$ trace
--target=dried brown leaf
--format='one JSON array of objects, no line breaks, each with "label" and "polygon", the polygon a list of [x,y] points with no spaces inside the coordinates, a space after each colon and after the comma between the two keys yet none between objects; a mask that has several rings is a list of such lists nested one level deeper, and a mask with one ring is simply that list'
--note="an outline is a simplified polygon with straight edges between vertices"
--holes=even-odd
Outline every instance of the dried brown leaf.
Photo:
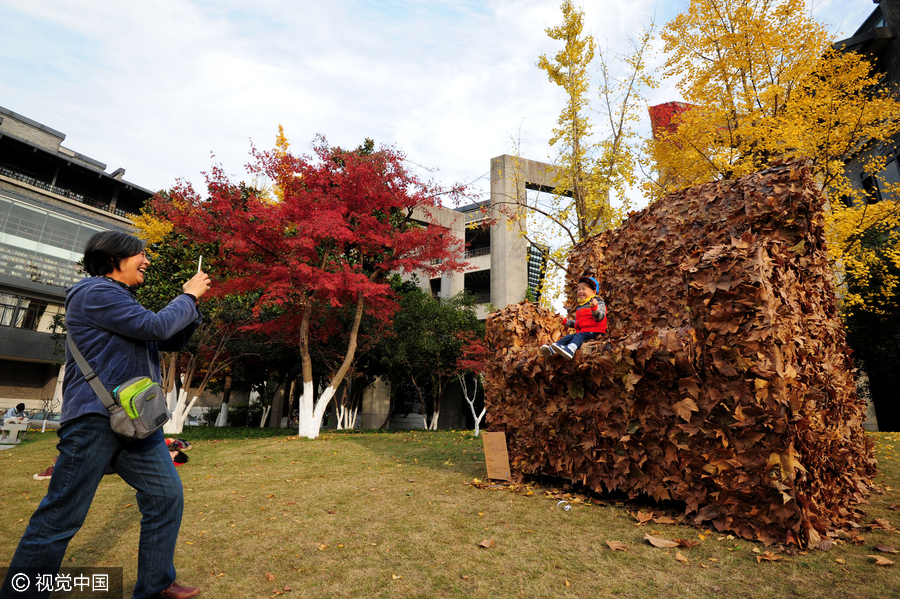
[{"label": "dried brown leaf", "polygon": [[627,546],[623,542],[619,541],[606,541],[606,543],[612,551],[627,551]]},{"label": "dried brown leaf", "polygon": [[771,552],[767,551],[767,552],[756,556],[757,562],[760,563],[763,561],[777,561],[785,559],[783,556],[775,554]]},{"label": "dried brown leaf", "polygon": [[493,538],[489,539],[486,539],[479,543],[479,546],[485,548],[492,548],[495,546],[495,542]]},{"label": "dried brown leaf", "polygon": [[652,512],[648,514],[642,512],[641,510],[636,513],[631,515],[638,521],[639,526],[644,524],[648,522],[653,519],[653,514]]},{"label": "dried brown leaf", "polygon": [[895,562],[886,558],[882,556],[874,555],[868,555],[866,556],[875,559],[874,565],[879,566],[892,566]]},{"label": "dried brown leaf", "polygon": [[654,536],[649,534],[645,534],[644,538],[654,546],[660,548],[668,548],[680,546],[678,542]]},{"label": "dried brown leaf", "polygon": [[879,544],[875,546],[876,550],[887,553],[894,553],[892,554],[900,553],[900,550],[897,549],[891,546],[887,546]]},{"label": "dried brown leaf", "polygon": [[683,563],[687,563],[689,560],[682,553],[678,552],[676,552],[675,557],[675,559]]}]

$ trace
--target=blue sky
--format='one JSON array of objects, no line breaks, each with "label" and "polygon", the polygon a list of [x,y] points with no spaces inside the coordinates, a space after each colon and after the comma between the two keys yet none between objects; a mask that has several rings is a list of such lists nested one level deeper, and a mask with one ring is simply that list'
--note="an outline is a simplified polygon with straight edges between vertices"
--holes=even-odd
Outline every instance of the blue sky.
[{"label": "blue sky", "polygon": [[[50,0],[0,1],[0,105],[67,134],[64,146],[126,171],[125,179],[154,190],[171,186],[178,177],[199,184],[214,155],[236,178],[243,178],[251,141],[258,147],[270,147],[281,123],[295,150],[305,151],[316,134],[325,134],[331,144],[355,147],[366,137],[400,147],[415,163],[438,170],[431,175],[441,183],[472,182],[483,188],[491,157],[512,151],[516,139],[523,156],[538,160],[553,159],[548,141],[564,99],[535,64],[539,55],[557,49],[542,30],[561,22],[558,0],[422,0],[358,1],[260,0],[251,4],[244,1],[148,0],[143,2]],[[655,17],[660,25],[688,5],[684,2],[585,0],[587,26],[602,47],[624,52],[628,38]],[[813,16],[827,23],[838,38],[849,36],[875,7],[870,0],[822,0],[812,5]],[[678,98],[669,83],[653,93],[653,103]]]}]

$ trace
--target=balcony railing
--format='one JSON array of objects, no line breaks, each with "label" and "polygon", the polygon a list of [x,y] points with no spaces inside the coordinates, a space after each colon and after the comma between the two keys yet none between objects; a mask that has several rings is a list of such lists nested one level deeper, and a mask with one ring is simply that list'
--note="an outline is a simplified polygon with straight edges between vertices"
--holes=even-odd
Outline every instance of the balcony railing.
[{"label": "balcony railing", "polygon": [[110,204],[54,185],[39,180],[31,176],[10,169],[4,166],[0,166],[0,174],[43,190],[107,212],[112,212],[117,215],[123,217],[128,217],[129,213],[118,208],[110,210]]},{"label": "balcony railing", "polygon": [[465,258],[467,259],[486,255],[490,255],[491,251],[490,245],[488,246],[465,251]]}]

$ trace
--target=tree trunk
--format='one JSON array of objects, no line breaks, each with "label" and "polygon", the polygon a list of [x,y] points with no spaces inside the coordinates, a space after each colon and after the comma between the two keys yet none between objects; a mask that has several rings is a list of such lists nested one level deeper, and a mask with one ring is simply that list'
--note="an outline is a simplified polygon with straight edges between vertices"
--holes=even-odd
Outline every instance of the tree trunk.
[{"label": "tree trunk", "polygon": [[269,428],[280,428],[281,424],[282,412],[284,408],[283,405],[285,401],[285,393],[287,385],[287,381],[283,380],[278,383],[273,396],[268,424]]},{"label": "tree trunk", "polygon": [[480,423],[486,412],[486,407],[483,407],[481,414],[476,414],[475,407],[475,401],[477,397],[477,392],[479,384],[480,375],[476,375],[475,379],[473,392],[471,398],[469,396],[468,387],[465,381],[465,375],[461,375],[459,378],[463,393],[465,399],[469,405],[474,419],[474,436],[478,437],[480,433]]},{"label": "tree trunk", "polygon": [[224,400],[221,405],[220,412],[215,423],[215,427],[224,427],[228,426],[228,422],[227,418],[228,414],[228,402]]},{"label": "tree trunk", "polygon": [[361,295],[357,301],[353,325],[350,332],[347,351],[341,366],[319,398],[315,400],[314,393],[311,361],[309,353],[309,325],[311,314],[311,306],[307,307],[304,311],[300,329],[300,343],[303,383],[303,393],[300,404],[298,434],[312,439],[318,437],[320,432],[322,419],[329,403],[333,399],[336,387],[339,386],[351,365],[356,351],[359,329],[364,309],[364,299]]}]

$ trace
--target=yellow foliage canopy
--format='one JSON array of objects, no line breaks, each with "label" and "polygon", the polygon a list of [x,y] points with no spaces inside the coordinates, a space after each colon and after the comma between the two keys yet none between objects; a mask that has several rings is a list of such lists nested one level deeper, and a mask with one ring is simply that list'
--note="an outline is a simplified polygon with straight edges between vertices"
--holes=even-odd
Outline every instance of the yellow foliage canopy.
[{"label": "yellow foliage canopy", "polygon": [[[661,131],[648,145],[656,167],[656,178],[644,188],[653,200],[680,189],[719,178],[734,178],[763,169],[775,159],[800,156],[807,158],[828,194],[829,256],[836,268],[845,306],[877,311],[882,299],[896,292],[898,281],[888,275],[874,280],[871,273],[885,271],[890,263],[899,268],[897,228],[900,221],[895,189],[885,181],[880,186],[886,201],[871,205],[865,190],[854,186],[844,166],[853,160],[863,165],[864,173],[877,176],[886,166],[886,147],[900,130],[900,105],[864,56],[832,49],[825,27],[811,19],[804,0],[692,0],[688,9],[666,25],[661,34],[668,57],[665,76],[678,78],[677,88],[692,108],[675,116],[675,130]],[[889,250],[878,252],[863,241],[877,229]],[[846,285],[850,281],[875,284],[865,291]]]}]

